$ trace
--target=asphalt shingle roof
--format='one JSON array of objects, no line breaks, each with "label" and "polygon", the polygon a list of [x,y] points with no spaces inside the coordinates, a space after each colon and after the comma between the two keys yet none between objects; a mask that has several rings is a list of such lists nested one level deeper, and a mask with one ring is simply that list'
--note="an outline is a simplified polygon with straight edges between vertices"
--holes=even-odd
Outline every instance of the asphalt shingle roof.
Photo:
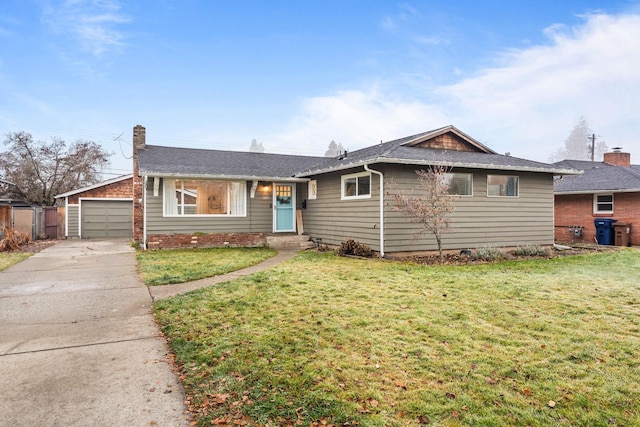
[{"label": "asphalt shingle roof", "polygon": [[582,193],[600,191],[640,191],[640,165],[632,165],[628,167],[611,165],[603,162],[597,162],[573,160],[564,160],[554,164],[563,167],[567,167],[582,170],[584,174],[575,176],[564,176],[556,181],[554,185],[554,192],[559,193]]},{"label": "asphalt shingle roof", "polygon": [[290,178],[297,172],[305,169],[325,159],[321,157],[301,156],[262,153],[182,148],[147,145],[145,149],[138,151],[139,168],[141,174],[155,175],[198,176],[232,177],[253,178]]},{"label": "asphalt shingle roof", "polygon": [[333,170],[340,170],[372,163],[393,163],[418,165],[439,164],[446,166],[519,171],[529,171],[559,174],[578,172],[569,168],[498,154],[483,146],[478,147],[488,152],[479,152],[455,151],[439,149],[428,149],[408,145],[412,141],[426,137],[441,130],[435,130],[367,147],[363,149],[348,153],[345,157],[329,159],[322,163],[317,164],[311,169],[301,172],[297,176],[305,176]]},{"label": "asphalt shingle roof", "polygon": [[[528,171],[559,174],[569,174],[578,172],[567,167],[544,163],[498,154],[451,126],[442,128],[374,145],[333,158],[262,153],[180,148],[149,145],[138,153],[140,175],[157,175],[230,178],[265,179],[303,178],[326,172],[337,171],[377,163],[389,163],[419,165],[431,164],[448,166],[513,171]],[[452,132],[464,139],[478,151],[455,151],[439,149],[421,148],[412,144],[447,132]]]}]

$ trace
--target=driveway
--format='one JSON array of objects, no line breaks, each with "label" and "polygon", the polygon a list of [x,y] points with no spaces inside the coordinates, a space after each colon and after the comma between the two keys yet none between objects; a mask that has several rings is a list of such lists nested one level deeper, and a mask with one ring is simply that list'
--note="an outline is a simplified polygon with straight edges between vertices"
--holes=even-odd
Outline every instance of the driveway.
[{"label": "driveway", "polygon": [[134,250],[129,245],[127,240],[108,241],[67,240],[59,243],[0,273],[0,426],[187,426],[183,390],[168,361],[166,344],[153,321],[150,294],[138,277]]}]

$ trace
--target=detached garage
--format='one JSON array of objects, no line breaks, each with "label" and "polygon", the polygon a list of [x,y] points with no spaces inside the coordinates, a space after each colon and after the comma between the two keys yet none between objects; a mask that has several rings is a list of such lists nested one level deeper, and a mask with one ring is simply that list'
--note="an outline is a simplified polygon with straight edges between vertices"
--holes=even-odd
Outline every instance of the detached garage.
[{"label": "detached garage", "polygon": [[133,180],[132,173],[87,187],[72,191],[56,196],[59,201],[58,204],[65,207],[65,238],[80,238],[89,239],[112,238],[132,238]]}]

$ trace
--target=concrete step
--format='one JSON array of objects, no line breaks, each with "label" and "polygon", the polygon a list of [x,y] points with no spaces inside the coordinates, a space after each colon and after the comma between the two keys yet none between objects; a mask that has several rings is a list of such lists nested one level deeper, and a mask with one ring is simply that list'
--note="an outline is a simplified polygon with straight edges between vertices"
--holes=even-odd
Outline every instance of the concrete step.
[{"label": "concrete step", "polygon": [[307,249],[315,247],[315,244],[309,240],[311,237],[304,235],[284,235],[280,236],[274,235],[266,238],[268,247],[276,249],[293,249],[300,250]]}]

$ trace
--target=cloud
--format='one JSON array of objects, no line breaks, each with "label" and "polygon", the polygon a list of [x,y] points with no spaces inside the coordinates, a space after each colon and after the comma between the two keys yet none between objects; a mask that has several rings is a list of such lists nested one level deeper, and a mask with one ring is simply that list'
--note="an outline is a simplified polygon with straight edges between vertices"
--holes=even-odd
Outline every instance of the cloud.
[{"label": "cloud", "polygon": [[618,137],[616,127],[622,123],[639,123],[640,113],[634,106],[640,94],[640,50],[636,41],[640,36],[640,15],[613,15],[596,14],[586,16],[584,24],[573,28],[554,26],[546,29],[549,44],[508,52],[501,59],[501,66],[483,70],[475,76],[438,90],[443,98],[448,100],[448,111],[470,126],[481,128],[486,136],[503,132],[505,136],[494,137],[500,149],[538,157],[541,152],[550,152],[561,146],[580,116],[584,114],[590,126],[599,133]]},{"label": "cloud", "polygon": [[365,89],[340,91],[326,96],[308,98],[301,103],[301,111],[291,120],[286,129],[274,138],[297,147],[303,144],[313,148],[319,144],[323,150],[332,139],[353,150],[373,143],[452,124],[500,152],[510,152],[516,156],[546,161],[551,153],[561,147],[580,117],[584,115],[590,127],[612,146],[623,146],[625,150],[640,153],[640,140],[637,136],[640,111],[637,107],[640,89],[640,14],[609,15],[599,13],[584,16],[582,24],[574,27],[553,26],[544,30],[549,42],[545,44],[506,51],[494,59],[496,66],[479,70],[474,75],[445,86],[434,87],[416,94],[402,87],[402,76],[397,76],[397,87],[391,79]]},{"label": "cloud", "polygon": [[82,49],[98,56],[110,51],[116,50],[124,46],[126,37],[120,28],[124,24],[131,22],[131,18],[121,12],[121,8],[116,0],[64,0],[52,3],[50,2],[45,4],[43,19],[48,23],[57,34],[65,35],[79,43]]},{"label": "cloud", "polygon": [[379,90],[376,84],[365,90],[349,90],[326,96],[310,98],[303,101],[301,113],[292,119],[287,128],[282,132],[269,138],[268,146],[269,150],[291,152],[291,147],[295,147],[303,154],[323,155],[332,139],[344,145],[347,149],[352,150],[375,144],[383,140],[387,141],[396,137],[417,133],[424,130],[425,123],[442,123],[445,119],[436,107],[425,104],[419,101],[410,101],[390,98]]}]

